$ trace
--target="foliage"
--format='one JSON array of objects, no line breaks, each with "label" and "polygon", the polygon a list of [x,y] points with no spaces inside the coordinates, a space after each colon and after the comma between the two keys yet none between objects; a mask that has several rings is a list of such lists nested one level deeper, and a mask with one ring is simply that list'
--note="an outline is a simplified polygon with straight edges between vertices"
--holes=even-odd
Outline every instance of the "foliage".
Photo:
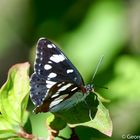
[{"label": "foliage", "polygon": [[26,110],[28,101],[29,93],[29,79],[28,75],[29,65],[28,63],[25,63],[21,64],[17,64],[12,67],[9,71],[8,76],[8,78],[6,82],[2,87],[0,91],[0,113],[1,111],[0,118],[0,139],[4,138],[17,137],[22,133],[23,133],[23,127],[27,121],[28,117],[28,113]]},{"label": "foliage", "polygon": [[[109,0],[99,1],[95,0],[65,1],[66,0],[59,1],[41,0],[43,1],[33,0],[11,0],[4,1],[0,1],[0,72],[0,83],[2,86],[6,78],[9,67],[10,66],[18,62],[30,61],[31,65],[34,60],[35,48],[34,44],[41,37],[46,37],[56,42],[79,70],[86,84],[91,78],[94,70],[99,60],[100,56],[104,55],[104,59],[94,80],[95,91],[99,92],[104,97],[110,100],[106,105],[110,112],[111,119],[113,122],[113,134],[111,138],[104,135],[92,128],[83,126],[83,121],[82,126],[78,126],[74,129],[80,140],[104,140],[115,140],[122,139],[123,135],[127,136],[129,134],[136,136],[140,134],[140,100],[139,102],[140,92],[139,86],[140,80],[139,76],[140,74],[140,62],[139,64],[140,56],[140,42],[139,17],[140,1],[128,0],[130,1],[117,0],[119,1]],[[21,112],[20,105],[12,108],[9,106],[5,106],[5,104],[14,104],[13,93],[12,96],[8,96],[10,91],[6,92],[8,89],[7,85],[4,89],[4,92],[2,92],[3,85],[0,92],[5,93],[2,98],[5,98],[2,104],[0,96],[0,112],[4,111],[0,116],[0,129],[4,129],[0,133],[0,137],[16,136],[17,132],[16,128],[19,128],[19,122],[25,131],[31,133],[36,136],[43,137],[47,137],[48,135],[46,128],[46,118],[49,119],[48,125],[55,125],[55,120],[52,114],[48,113],[44,113],[36,114],[32,113],[33,107],[29,99],[28,107],[22,106],[29,110],[30,114],[25,111]],[[60,117],[56,119],[60,124],[57,123],[58,129],[62,129],[59,135],[68,138],[72,131],[61,118],[63,118],[60,112],[54,114]],[[108,90],[99,89],[96,85],[108,87]],[[83,101],[83,107],[87,110],[86,114],[89,114],[89,109]],[[103,105],[99,103],[99,106],[95,106],[97,110]],[[11,116],[7,115],[7,111],[9,113],[16,114]],[[104,111],[104,115],[108,114],[106,108]],[[19,111],[12,113],[15,109],[19,109]],[[19,117],[25,114],[25,119]],[[7,136],[1,134],[5,131]],[[63,117],[68,120],[68,116]],[[12,86],[11,81],[8,85]],[[27,121],[26,114],[28,114],[28,119]],[[63,116],[67,114],[62,112]],[[32,64],[31,71],[32,72],[33,65]],[[28,97],[30,93],[26,93]],[[109,130],[109,126],[105,127]],[[95,102],[93,98],[92,103]],[[30,122],[32,126],[31,130]],[[95,129],[97,127],[93,125]],[[18,137],[17,139],[22,139]]]}]

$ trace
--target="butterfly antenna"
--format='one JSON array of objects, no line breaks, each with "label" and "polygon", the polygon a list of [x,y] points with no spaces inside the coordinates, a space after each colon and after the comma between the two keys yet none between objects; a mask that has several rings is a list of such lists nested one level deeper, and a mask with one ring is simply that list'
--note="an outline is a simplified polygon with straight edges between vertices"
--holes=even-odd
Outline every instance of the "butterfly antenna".
[{"label": "butterfly antenna", "polygon": [[104,56],[103,54],[100,58],[100,59],[97,65],[94,73],[92,78],[91,83],[92,84],[98,70],[100,65],[101,65],[102,61],[104,57]]},{"label": "butterfly antenna", "polygon": [[108,89],[108,87],[96,85],[93,85],[98,88]]}]

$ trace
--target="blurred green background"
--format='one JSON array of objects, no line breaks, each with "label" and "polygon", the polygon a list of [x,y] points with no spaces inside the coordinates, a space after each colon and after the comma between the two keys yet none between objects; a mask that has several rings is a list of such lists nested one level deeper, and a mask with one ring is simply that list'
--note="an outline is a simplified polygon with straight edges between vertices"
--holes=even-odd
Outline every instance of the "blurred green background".
[{"label": "blurred green background", "polygon": [[[58,1],[42,0],[1,0],[0,3],[0,85],[2,85],[6,80],[8,69],[14,64],[21,62],[29,61],[32,66],[31,73],[32,73],[35,50],[35,44],[40,37],[46,37],[54,41],[57,45],[61,47],[64,52],[78,69],[82,75],[86,83],[90,82],[92,76],[95,70],[97,64],[101,56],[104,55],[104,59],[94,80],[94,85],[105,86],[110,89],[100,89],[95,87],[95,91],[97,91],[104,97],[111,100],[111,102],[105,105],[110,110],[110,114],[113,122],[113,134],[111,138],[108,137],[95,130],[88,128],[77,128],[76,130],[81,140],[98,140],[107,140],[111,139],[114,140],[123,139],[122,136],[126,136],[127,140],[131,136],[140,136],[140,91],[139,87],[140,83],[140,15],[139,17],[140,9],[140,1],[136,0],[116,0],[118,1],[110,0],[74,0],[68,1],[62,0]],[[45,127],[46,114],[42,114],[36,115],[31,113],[30,118],[31,119],[33,134],[41,136],[46,136],[47,134]],[[30,113],[34,107],[30,101],[29,106]]]}]

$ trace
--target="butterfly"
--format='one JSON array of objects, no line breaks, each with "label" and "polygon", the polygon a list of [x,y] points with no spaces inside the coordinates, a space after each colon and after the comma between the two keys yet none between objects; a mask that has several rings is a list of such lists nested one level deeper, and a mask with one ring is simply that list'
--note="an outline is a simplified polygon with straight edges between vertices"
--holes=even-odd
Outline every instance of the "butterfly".
[{"label": "butterfly", "polygon": [[35,111],[36,113],[41,112],[47,112],[52,108],[58,105],[62,102],[68,99],[74,94],[79,91],[83,93],[84,94],[90,93],[92,91],[93,87],[91,84],[85,85],[82,77],[78,70],[76,68],[63,52],[53,43],[47,39],[45,38],[40,38],[37,43],[36,56],[36,58],[34,68],[34,72],[31,76],[30,85],[30,97],[32,101],[36,107]]}]

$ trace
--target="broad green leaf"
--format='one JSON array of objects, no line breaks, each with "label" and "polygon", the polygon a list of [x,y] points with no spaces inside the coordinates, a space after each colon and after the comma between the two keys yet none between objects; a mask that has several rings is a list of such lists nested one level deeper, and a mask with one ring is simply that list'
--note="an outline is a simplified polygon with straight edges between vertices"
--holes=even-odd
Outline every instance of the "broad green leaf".
[{"label": "broad green leaf", "polygon": [[108,136],[111,136],[112,134],[112,128],[113,130],[112,126],[112,122],[110,118],[108,110],[104,107],[102,103],[100,102],[98,106],[98,110],[94,119],[90,121],[84,123],[74,124],[68,124],[72,127],[79,126],[83,126],[90,127],[94,128],[98,130],[104,134]]},{"label": "broad green leaf", "polygon": [[12,127],[12,126],[8,121],[4,119],[2,115],[0,115],[0,138],[5,138],[13,136],[16,136],[16,134]]},{"label": "broad green leaf", "polygon": [[66,122],[61,119],[61,118],[56,116],[52,114],[50,114],[50,115],[47,119],[47,124],[50,128],[51,126],[51,129],[55,130],[59,130],[58,131],[64,128],[65,126],[66,128]]},{"label": "broad green leaf", "polygon": [[6,120],[4,118],[1,114],[0,117],[0,134],[2,130],[3,131],[4,131],[12,129],[12,128],[9,122]]},{"label": "broad green leaf", "polygon": [[112,136],[112,132],[113,128],[111,119],[109,113],[109,111],[105,108],[101,102],[100,103],[98,107],[98,110],[94,120],[92,120],[92,121],[89,125],[89,127],[93,127],[103,133],[109,136]]},{"label": "broad green leaf", "polygon": [[16,126],[21,125],[23,126],[27,118],[26,108],[29,94],[29,79],[28,75],[29,65],[28,63],[24,63],[20,64],[17,64],[15,65],[11,68],[10,69],[8,74],[8,78],[6,82],[2,87],[0,91],[1,110],[1,112],[4,118],[10,123]]},{"label": "broad green leaf", "polygon": [[13,137],[16,137],[17,136],[16,133],[15,133],[12,131],[2,131],[0,134],[0,139],[5,140],[9,139],[7,140],[14,140],[9,138]]}]

